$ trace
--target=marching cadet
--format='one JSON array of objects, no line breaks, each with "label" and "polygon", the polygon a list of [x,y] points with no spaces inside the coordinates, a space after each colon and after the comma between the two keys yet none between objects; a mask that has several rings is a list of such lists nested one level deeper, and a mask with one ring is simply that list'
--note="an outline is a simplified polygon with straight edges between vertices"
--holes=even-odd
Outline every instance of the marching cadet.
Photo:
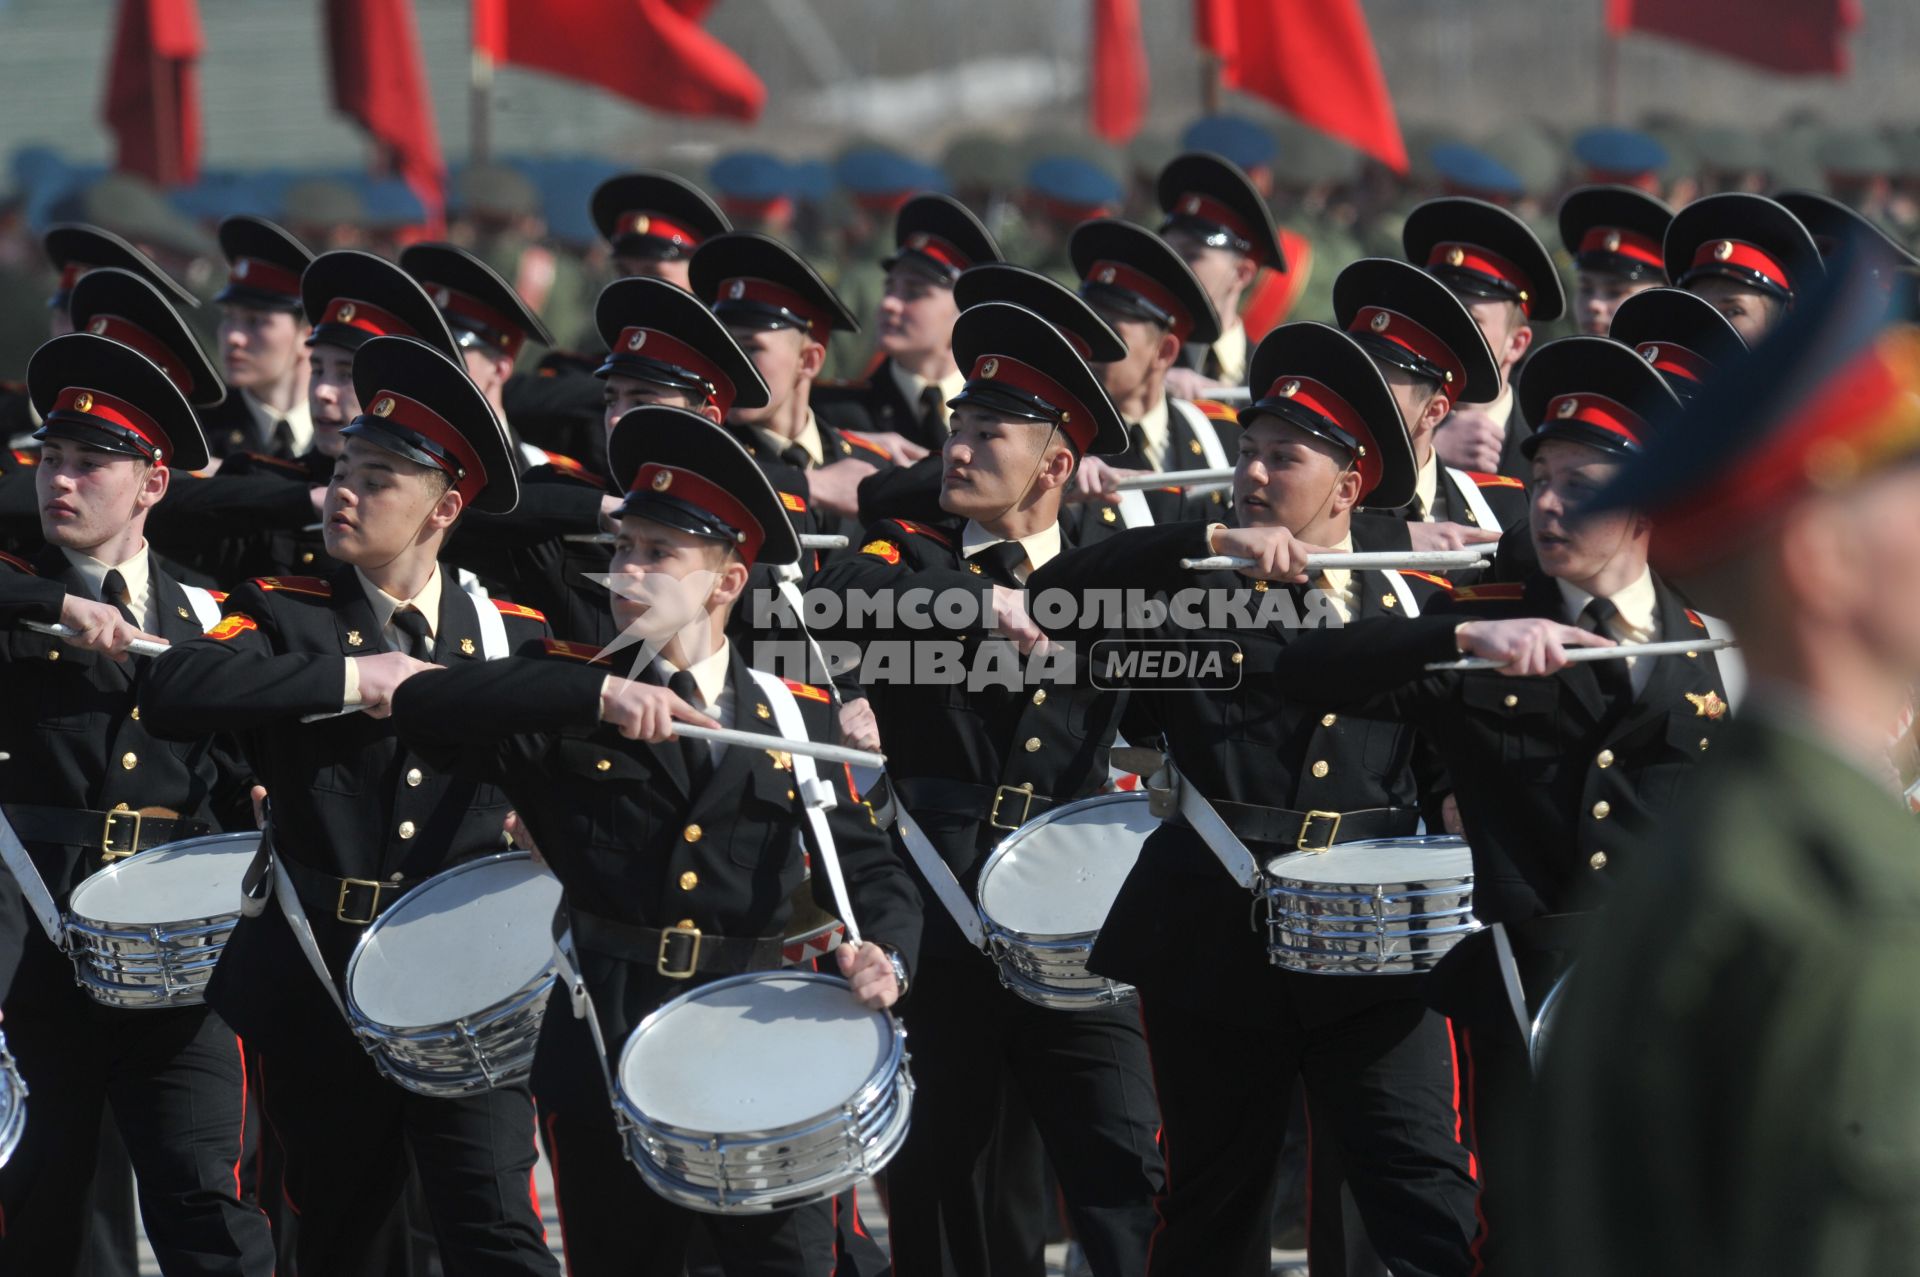
[{"label": "marching cadet", "polygon": [[844,385],[815,385],[810,399],[819,417],[839,428],[866,433],[895,432],[923,448],[937,448],[946,433],[947,405],[964,383],[951,351],[951,328],[959,310],[953,288],[960,275],[975,266],[1004,260],[994,240],[976,216],[953,198],[937,194],[921,194],[906,201],[895,217],[895,253],[881,262],[886,284],[876,317],[877,363],[861,381]]},{"label": "marching cadet", "polygon": [[[1285,274],[1288,268],[1270,208],[1247,174],[1231,162],[1213,154],[1189,153],[1174,157],[1159,174],[1154,189],[1163,218],[1159,232],[1203,284],[1219,322],[1220,333],[1210,344],[1190,346],[1182,360],[1206,382],[1235,387],[1246,383],[1249,348],[1248,334],[1240,316],[1242,300],[1263,270]],[[1198,398],[1198,384],[1180,389],[1185,398]]]},{"label": "marching cadet", "polygon": [[1676,213],[1662,244],[1667,276],[1675,285],[1705,298],[1725,315],[1749,346],[1784,318],[1797,296],[1816,284],[1825,274],[1817,244],[1805,226],[1783,206],[1761,195],[1725,192],[1698,200]]},{"label": "marching cadet", "polygon": [[50,227],[43,238],[44,251],[59,274],[56,287],[48,302],[51,336],[73,331],[68,308],[72,286],[88,271],[101,267],[118,267],[147,279],[177,307],[198,307],[198,299],[175,280],[142,251],[110,231],[80,223],[64,223]]},{"label": "marching cadet", "polygon": [[[410,1163],[416,1167],[444,1263],[451,1274],[557,1274],[530,1200],[535,1114],[524,1084],[457,1099],[423,1097],[382,1079],[341,1014],[340,985],[348,956],[371,922],[413,885],[457,861],[502,849],[506,801],[499,791],[426,765],[399,742],[388,718],[397,685],[420,670],[480,662],[548,634],[539,613],[460,590],[437,560],[449,527],[468,511],[511,509],[517,494],[515,457],[484,399],[454,360],[411,338],[374,336],[353,354],[354,403],[365,407],[341,429],[346,444],[322,511],[328,552],[343,565],[330,576],[262,578],[242,586],[210,634],[169,655],[142,690],[141,714],[157,735],[182,740],[213,729],[233,731],[273,805],[267,825],[276,879],[291,889],[236,925],[207,997],[263,1056],[266,1112],[285,1149],[287,1189],[299,1212],[298,1265],[304,1273],[378,1272],[372,1254],[398,1208]],[[392,326],[395,316],[370,302],[334,300],[321,310],[316,339],[357,322]]]},{"label": "marching cadet", "polygon": [[[248,822],[245,771],[207,736],[173,743],[154,735],[135,704],[156,664],[127,654],[130,640],[155,637],[181,644],[217,622],[219,606],[208,592],[184,586],[158,565],[143,536],[145,519],[174,474],[206,463],[206,446],[191,407],[161,366],[129,347],[83,332],[56,338],[34,354],[27,375],[42,426],[43,459],[35,471],[46,546],[30,560],[0,557],[0,617],[6,625],[0,704],[0,791],[5,817],[58,906],[95,870],[150,847]],[[74,1272],[86,1238],[87,1193],[103,1114],[110,1108],[135,1166],[148,1238],[167,1273],[265,1275],[275,1267],[268,1219],[242,1195],[235,1168],[242,1155],[245,1076],[239,1042],[219,1013],[204,1006],[123,1011],[96,1004],[77,986],[69,958],[42,938],[11,877],[0,966],[9,1043],[32,1094],[33,1119],[0,1176],[0,1266],[10,1273]],[[71,643],[14,628],[23,621],[65,624],[78,633]]]},{"label": "marching cadet", "polygon": [[217,457],[246,451],[286,459],[302,457],[312,446],[313,430],[308,401],[308,362],[302,352],[310,327],[302,308],[300,279],[315,254],[282,227],[251,214],[226,217],[217,228],[221,249],[229,265],[228,283],[214,299],[222,308],[217,338],[228,384],[239,393],[230,396],[222,411],[205,422]]},{"label": "marching cadet", "polygon": [[1632,348],[1657,370],[1683,403],[1691,403],[1720,369],[1736,364],[1748,349],[1735,328],[1713,305],[1697,295],[1679,289],[1662,287],[1639,292],[1622,303],[1614,313],[1608,336]]},{"label": "marching cadet", "polygon": [[1812,299],[1699,402],[1684,432],[1657,441],[1596,503],[1652,511],[1657,563],[1733,625],[1753,692],[1712,748],[1582,954],[1546,1044],[1535,1177],[1542,1247],[1530,1271],[1566,1274],[1748,1272],[1880,1273],[1909,1264],[1914,1233],[1913,1074],[1920,1067],[1911,983],[1920,936],[1920,840],[1887,766],[1889,734],[1920,675],[1920,625],[1913,619],[1920,548],[1911,514],[1920,501],[1920,332],[1907,317],[1885,322],[1886,300],[1868,260],[1852,259],[1842,285]]},{"label": "marching cadet", "polygon": [[1575,275],[1574,318],[1583,334],[1606,337],[1614,312],[1627,299],[1640,292],[1667,284],[1663,253],[1664,236],[1674,213],[1668,206],[1650,194],[1628,185],[1593,185],[1574,189],[1561,202],[1557,217],[1562,244],[1573,259]]},{"label": "marching cadet", "polygon": [[[1265,1275],[1286,1120],[1274,1082],[1302,1077],[1319,1132],[1343,1165],[1372,1244],[1395,1274],[1467,1274],[1473,1223],[1473,1179],[1454,1101],[1458,1084],[1445,1022],[1419,1002],[1419,981],[1387,976],[1366,980],[1280,972],[1269,962],[1265,934],[1248,928],[1249,896],[1193,827],[1177,816],[1151,834],[1103,926],[1090,969],[1137,987],[1160,1098],[1168,1180],[1149,1272]],[[1412,498],[1416,474],[1411,439],[1394,395],[1367,351],[1348,336],[1316,323],[1277,327],[1257,347],[1250,372],[1259,397],[1242,413],[1231,525],[1195,521],[1131,530],[1053,560],[1028,581],[1030,592],[1141,589],[1167,599],[1184,590],[1258,598],[1293,573],[1287,550],[1298,543],[1351,551],[1359,531],[1351,516],[1362,501],[1391,509]],[[1329,713],[1316,700],[1283,698],[1263,679],[1291,634],[1279,621],[1258,628],[1192,629],[1170,622],[1126,637],[1234,648],[1233,668],[1248,684],[1164,690],[1135,687],[1126,732],[1137,743],[1161,738],[1180,777],[1220,813],[1238,846],[1263,858],[1347,841],[1414,834],[1425,804],[1438,824],[1438,765],[1414,731],[1397,723]],[[1415,574],[1332,571],[1312,585],[1343,622],[1418,616],[1444,583]],[[1256,560],[1243,574],[1187,572],[1180,560],[1219,553]],[[1312,1264],[1340,1268],[1315,1231]]]},{"label": "marching cadet", "polygon": [[1518,216],[1496,205],[1464,196],[1428,200],[1411,210],[1401,231],[1405,259],[1434,275],[1458,296],[1480,327],[1499,371],[1499,394],[1489,402],[1460,405],[1436,433],[1435,446],[1445,463],[1471,472],[1498,473],[1523,480],[1530,471],[1520,451],[1526,423],[1516,418],[1512,379],[1517,366],[1534,344],[1534,324],[1550,324],[1564,314],[1565,298],[1558,272],[1539,238]]},{"label": "marching cadet", "polygon": [[613,250],[614,262],[621,275],[660,278],[683,289],[689,289],[688,266],[693,252],[705,241],[733,229],[727,216],[705,192],[684,177],[661,171],[642,171],[613,176],[596,187],[591,198],[592,221]]},{"label": "marching cadet", "polygon": [[[989,1216],[998,1209],[981,1191],[1005,1092],[1016,1088],[1040,1128],[1077,1237],[1099,1277],[1143,1274],[1162,1172],[1153,1137],[1157,1118],[1141,1025],[1129,1008],[1107,1007],[1064,1015],[1026,1001],[1002,986],[993,967],[943,914],[931,913],[913,1000],[903,1005],[919,1085],[913,1131],[888,1171],[890,1243],[901,1275],[996,1272],[1016,1261],[989,1253]],[[1073,343],[1039,316],[1003,302],[965,309],[954,326],[954,352],[969,379],[954,403],[940,500],[948,515],[939,525],[885,520],[870,527],[860,552],[830,562],[814,579],[816,588],[893,594],[920,588],[992,598],[992,616],[956,628],[961,648],[972,653],[994,628],[1026,645],[1039,635],[1025,611],[1023,583],[1062,549],[1061,500],[1080,457],[1125,447],[1125,427]],[[924,829],[931,846],[910,847],[924,874],[951,875],[969,892],[992,843],[1027,819],[1101,788],[1122,700],[1084,687],[1030,685],[1023,678],[974,684],[964,677],[952,682],[874,682],[867,687],[888,753],[893,795]],[[828,634],[865,645],[929,637],[904,621],[891,627],[835,626]]]},{"label": "marching cadet", "polygon": [[[681,409],[648,405],[625,415],[610,439],[610,460],[626,491],[610,588],[615,626],[644,643],[648,663],[623,677],[611,652],[556,640],[523,659],[420,679],[395,701],[397,724],[428,761],[505,790],[566,888],[570,924],[602,1041],[613,1053],[660,1003],[720,976],[779,968],[794,895],[813,856],[812,895],[821,908],[833,907],[790,762],[773,752],[674,739],[675,721],[776,735],[767,688],[726,633],[753,566],[795,561],[801,552],[778,495],[754,460],[719,427]],[[764,1215],[701,1216],[651,1193],[625,1158],[604,1078],[589,1031],[557,1007],[546,1021],[539,1071],[544,1132],[563,1218],[569,1272],[578,1277],[638,1273],[678,1277],[690,1229],[703,1221],[728,1274],[810,1274],[833,1254],[835,1223],[828,1202]],[[904,994],[919,941],[918,903],[909,880],[840,768],[826,768],[838,802],[826,818],[861,927],[875,939],[836,951],[837,965],[864,1006],[883,1009]],[[827,693],[805,684],[785,684],[814,739],[835,738]]]},{"label": "marching cadet", "polygon": [[[1708,626],[1648,567],[1649,521],[1631,510],[1583,520],[1574,511],[1641,450],[1652,423],[1677,414],[1678,402],[1654,368],[1627,347],[1606,339],[1577,336],[1547,344],[1529,360],[1518,386],[1521,411],[1536,426],[1527,450],[1534,468],[1530,527],[1540,568],[1523,582],[1459,588],[1450,602],[1409,623],[1358,622],[1339,632],[1302,633],[1280,653],[1270,676],[1284,693],[1334,700],[1333,709],[1401,719],[1423,729],[1437,745],[1448,770],[1474,860],[1474,915],[1488,927],[1459,941],[1427,979],[1426,1001],[1450,1017],[1466,1077],[1463,1093],[1480,1188],[1474,1255],[1487,1274],[1530,1271],[1515,1255],[1530,1171],[1524,1148],[1531,1114],[1527,1046],[1533,1012],[1568,961],[1616,875],[1647,857],[1647,842],[1673,805],[1676,787],[1711,748],[1727,710],[1727,685],[1713,654],[1610,660],[1558,669],[1554,656],[1565,646],[1709,638]],[[1492,658],[1504,667],[1484,672],[1428,673],[1425,666],[1463,655]]]}]

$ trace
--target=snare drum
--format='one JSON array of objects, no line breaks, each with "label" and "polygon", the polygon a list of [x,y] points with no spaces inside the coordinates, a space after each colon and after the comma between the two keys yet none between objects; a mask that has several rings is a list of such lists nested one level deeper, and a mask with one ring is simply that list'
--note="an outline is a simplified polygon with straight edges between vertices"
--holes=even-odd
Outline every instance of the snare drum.
[{"label": "snare drum", "polygon": [[1075,1010],[1114,1005],[1134,996],[1132,987],[1090,973],[1086,967],[1099,932],[1146,839],[1161,822],[1149,813],[1145,792],[1106,793],[1053,808],[1004,837],[985,862],[978,879],[977,897],[990,949],[1005,985],[1028,1000],[1054,1009]]},{"label": "snare drum", "polygon": [[0,1167],[7,1163],[21,1140],[26,1123],[28,1089],[7,1047],[4,1033],[0,1033]]},{"label": "snare drum", "polygon": [[905,1142],[913,1091],[902,1028],[890,1015],[861,1008],[844,980],[812,972],[753,973],[722,979],[682,994],[653,1011],[634,1031],[619,1054],[614,1103],[628,1155],[649,1187],[673,1203],[715,1214],[763,1213],[824,1200],[883,1168]]},{"label": "snare drum", "polygon": [[563,895],[558,879],[524,852],[508,852],[456,865],[415,886],[381,915],[358,941],[346,970],[346,1006],[353,1030],[382,1073],[406,1089],[428,1096],[458,1097],[517,1082],[529,1076],[545,1007],[555,983],[552,924]]},{"label": "snare drum", "polygon": [[206,985],[239,916],[243,878],[259,847],[259,832],[243,831],[175,841],[118,861],[86,878],[70,895],[65,929],[78,983],[99,1003],[122,1008],[182,1007],[203,1004]]},{"label": "snare drum", "polygon": [[1482,926],[1472,915],[1473,874],[1470,851],[1461,837],[1428,836],[1359,841],[1335,845],[1327,852],[1293,852],[1268,861],[1261,890],[1266,898],[1270,960],[1284,969],[1309,974],[1386,975],[1430,971],[1459,940]]}]

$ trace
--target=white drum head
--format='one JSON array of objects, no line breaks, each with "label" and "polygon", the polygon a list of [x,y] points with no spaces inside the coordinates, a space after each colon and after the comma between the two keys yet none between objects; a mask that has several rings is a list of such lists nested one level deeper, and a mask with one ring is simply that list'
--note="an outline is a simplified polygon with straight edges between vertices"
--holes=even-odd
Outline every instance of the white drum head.
[{"label": "white drum head", "polygon": [[552,922],[563,895],[558,878],[525,855],[512,853],[451,868],[415,888],[380,917],[357,947],[347,977],[353,1006],[371,1022],[394,1029],[449,1024],[509,998],[538,978],[553,960]]},{"label": "white drum head", "polygon": [[184,840],[157,847],[113,864],[83,881],[70,895],[70,912],[96,923],[145,926],[194,921],[239,912],[243,877],[258,848],[259,833],[245,831]]},{"label": "white drum head", "polygon": [[1413,837],[1402,839],[1385,839],[1336,845],[1328,853],[1296,852],[1269,860],[1265,870],[1270,877],[1298,882],[1345,886],[1360,885],[1396,885],[1472,878],[1471,854],[1464,840],[1457,837]]},{"label": "white drum head", "polygon": [[1003,839],[983,869],[977,888],[982,911],[998,926],[1013,933],[1036,937],[1082,935],[1097,932],[1103,924],[1145,841],[1160,822],[1150,814],[1144,792],[1097,796],[1048,811]]},{"label": "white drum head", "polygon": [[892,1051],[893,1029],[887,1016],[861,1008],[845,983],[829,977],[783,974],[738,978],[702,988],[657,1010],[630,1036],[619,1061],[619,1090],[651,1122],[684,1130],[736,1136],[777,1130],[838,1113],[881,1069]]}]

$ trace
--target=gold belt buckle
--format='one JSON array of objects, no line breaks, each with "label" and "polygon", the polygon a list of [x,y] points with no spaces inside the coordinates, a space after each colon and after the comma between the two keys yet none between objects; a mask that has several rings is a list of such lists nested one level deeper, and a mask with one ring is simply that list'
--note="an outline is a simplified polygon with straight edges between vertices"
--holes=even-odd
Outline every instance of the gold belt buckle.
[{"label": "gold belt buckle", "polygon": [[[341,882],[336,902],[336,920],[352,926],[368,926],[376,919],[382,892],[390,885],[384,882],[345,877]],[[348,894],[353,887],[371,888],[372,893],[368,911],[365,917],[352,917],[347,914]]]},{"label": "gold belt buckle", "polygon": [[[702,932],[698,927],[687,925],[676,925],[662,930],[656,963],[657,972],[665,978],[680,980],[690,979],[696,974],[703,940]],[[684,969],[669,966],[668,947],[675,936],[691,936],[691,951]]]},{"label": "gold belt buckle", "polygon": [[[996,788],[987,823],[993,828],[1012,831],[1019,828],[1030,818],[1031,806],[1035,796],[1030,782],[1017,787],[1002,785]],[[1009,795],[1015,795],[1024,801],[1019,819],[1013,824],[1002,823],[999,818],[1001,803]]]},{"label": "gold belt buckle", "polygon": [[[142,812],[126,810],[116,810],[107,812],[99,847],[102,861],[108,863],[131,856],[138,851],[142,822]],[[124,847],[116,845],[117,821],[131,821],[132,829],[125,842]]]},{"label": "gold belt buckle", "polygon": [[[1328,852],[1336,839],[1342,818],[1342,813],[1319,810],[1310,810],[1307,814],[1296,841],[1296,850],[1323,853]],[[1316,820],[1330,821],[1331,825],[1324,840],[1316,845],[1308,842],[1309,832]]]}]

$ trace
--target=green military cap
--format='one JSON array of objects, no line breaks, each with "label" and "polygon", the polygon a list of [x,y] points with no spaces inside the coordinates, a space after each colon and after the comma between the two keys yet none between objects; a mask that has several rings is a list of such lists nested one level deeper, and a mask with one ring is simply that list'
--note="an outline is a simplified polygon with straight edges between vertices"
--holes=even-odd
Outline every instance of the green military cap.
[{"label": "green military cap", "polygon": [[1326,183],[1340,183],[1352,180],[1358,173],[1361,161],[1357,151],[1323,132],[1292,120],[1281,120],[1274,127],[1278,148],[1272,167],[1276,185],[1293,188]]},{"label": "green military cap", "polygon": [[294,181],[285,191],[280,221],[301,227],[364,226],[366,219],[366,210],[360,195],[348,184],[332,178],[314,177]]},{"label": "green military cap", "polygon": [[1412,122],[1403,125],[1403,137],[1407,150],[1409,163],[1408,182],[1416,187],[1427,188],[1436,187],[1440,181],[1438,169],[1432,157],[1433,149],[1438,146],[1464,141],[1464,135],[1452,127],[1426,122]]},{"label": "green military cap", "polygon": [[1125,153],[1130,173],[1149,180],[1154,177],[1182,152],[1178,141],[1171,136],[1155,133],[1143,133],[1127,145]]},{"label": "green military cap", "polygon": [[174,209],[155,185],[138,176],[118,172],[106,174],[58,204],[54,221],[87,223],[119,235],[128,240],[187,256],[211,257],[220,253],[217,241],[197,224]]},{"label": "green military cap", "polygon": [[456,211],[463,215],[503,219],[537,216],[540,210],[540,197],[537,188],[523,173],[505,164],[485,163],[467,166],[454,181],[453,202]]},{"label": "green military cap", "polygon": [[1560,187],[1566,158],[1565,148],[1544,127],[1531,123],[1521,123],[1507,127],[1489,137],[1480,147],[1483,151],[1506,166],[1519,177],[1526,195],[1536,197],[1550,195]]},{"label": "green military cap", "polygon": [[1693,142],[1700,169],[1707,172],[1730,174],[1767,171],[1770,167],[1768,152],[1754,132],[1735,125],[1712,125],[1693,130]]},{"label": "green military cap", "polygon": [[1855,182],[1890,175],[1899,167],[1899,161],[1893,149],[1876,129],[1848,128],[1829,131],[1816,147],[1815,155],[1830,181]]},{"label": "green military cap", "polygon": [[950,142],[942,156],[941,166],[956,187],[983,187],[996,190],[1012,190],[1018,186],[1021,178],[1020,155],[1018,145],[1010,139],[982,132],[961,134]]}]

